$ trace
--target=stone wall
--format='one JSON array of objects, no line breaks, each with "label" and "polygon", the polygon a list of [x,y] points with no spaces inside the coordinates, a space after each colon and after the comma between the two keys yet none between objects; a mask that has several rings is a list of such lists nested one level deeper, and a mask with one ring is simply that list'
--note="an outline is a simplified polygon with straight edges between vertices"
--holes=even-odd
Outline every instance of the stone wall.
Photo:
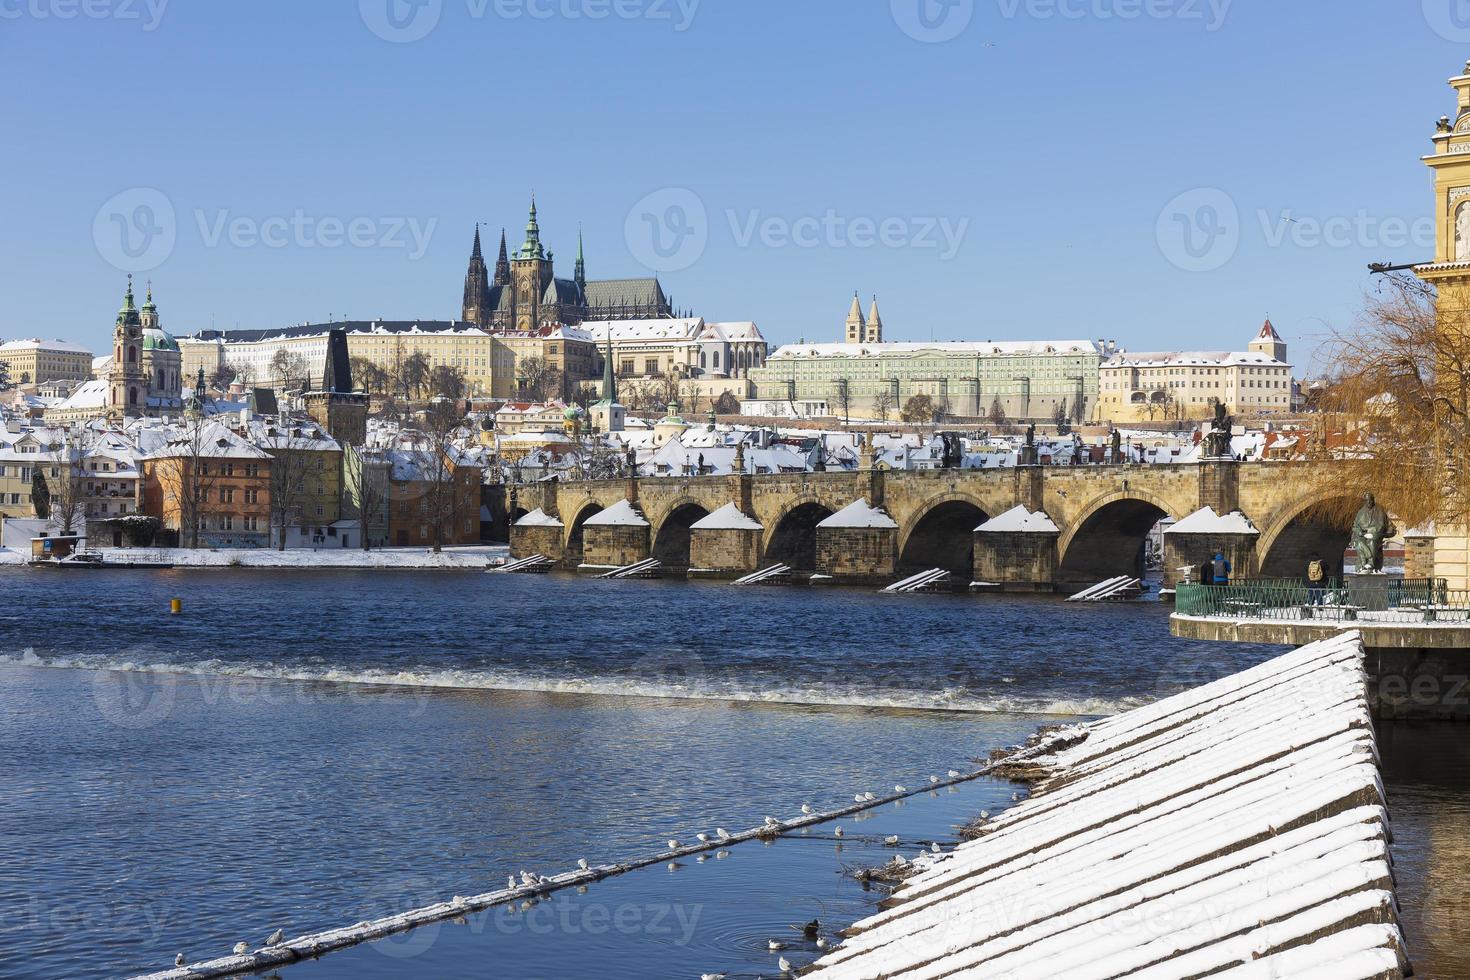
[{"label": "stone wall", "polygon": [[510,530],[510,556],[515,559],[527,558],[539,554],[559,562],[563,556],[564,544],[564,528],[557,526],[513,526]]},{"label": "stone wall", "polygon": [[[1200,534],[1168,532],[1164,536],[1163,572],[1165,587],[1173,587],[1183,579],[1178,569],[1183,566],[1197,567],[1218,552],[1223,553],[1231,565],[1231,580],[1238,580],[1256,577],[1256,551],[1257,535],[1212,533]],[[1195,572],[1190,581],[1199,582],[1199,575]]]},{"label": "stone wall", "polygon": [[978,532],[974,533],[974,582],[994,584],[1004,591],[1054,592],[1058,534],[1054,532]]},{"label": "stone wall", "polygon": [[583,527],[584,541],[584,552],[582,568],[592,569],[605,568],[619,568],[647,559],[650,553],[649,536],[650,528],[645,525],[591,525]]},{"label": "stone wall", "polygon": [[828,576],[835,581],[855,584],[872,583],[890,583],[896,576],[898,532],[896,528],[838,528],[818,527],[817,532],[817,574]]},{"label": "stone wall", "polygon": [[690,534],[690,575],[700,577],[738,577],[759,569],[762,531],[757,529],[695,529]]}]

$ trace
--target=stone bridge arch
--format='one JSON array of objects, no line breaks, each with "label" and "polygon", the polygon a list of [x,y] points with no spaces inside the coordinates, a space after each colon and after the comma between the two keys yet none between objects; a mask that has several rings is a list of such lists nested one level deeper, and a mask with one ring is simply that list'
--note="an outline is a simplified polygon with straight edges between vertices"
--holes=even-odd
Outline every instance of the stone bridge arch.
[{"label": "stone bridge arch", "polygon": [[846,504],[834,504],[829,495],[814,493],[805,493],[788,501],[775,516],[769,519],[758,517],[764,527],[761,552],[763,564],[786,563],[799,572],[816,571],[816,525]]},{"label": "stone bridge arch", "polygon": [[1164,518],[1180,519],[1188,514],[1179,512],[1179,507],[1162,496],[1130,485],[1129,489],[1112,491],[1095,498],[1078,511],[1077,516],[1063,527],[1057,549],[1057,580],[1063,587],[1093,584],[1115,576],[1140,574],[1144,541],[1154,526]]},{"label": "stone bridge arch", "polygon": [[1340,503],[1350,509],[1353,499],[1347,495],[1318,497],[1304,502],[1297,502],[1281,511],[1267,525],[1257,524],[1259,535],[1256,551],[1258,573],[1261,578],[1301,578],[1313,554],[1319,554],[1327,564],[1328,575],[1336,577],[1342,574],[1344,557],[1351,534],[1351,517],[1337,517],[1331,512],[1333,503]]},{"label": "stone bridge arch", "polygon": [[662,504],[658,514],[644,513],[650,524],[650,537],[651,557],[658,559],[664,569],[671,571],[686,571],[690,565],[691,526],[723,505],[710,507],[708,498],[686,493]]},{"label": "stone bridge arch", "polygon": [[994,515],[995,506],[970,493],[958,490],[950,490],[927,500],[900,522],[898,554],[900,574],[915,573],[933,568],[944,568],[955,575],[970,576],[974,567],[974,529]]}]

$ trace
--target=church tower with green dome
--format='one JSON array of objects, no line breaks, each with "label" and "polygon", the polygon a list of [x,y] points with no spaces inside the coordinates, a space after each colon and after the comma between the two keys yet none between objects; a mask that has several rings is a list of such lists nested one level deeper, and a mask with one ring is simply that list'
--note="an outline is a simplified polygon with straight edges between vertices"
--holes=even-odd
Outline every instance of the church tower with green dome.
[{"label": "church tower with green dome", "polygon": [[140,312],[135,305],[130,274],[124,300],[115,322],[112,366],[109,374],[108,417],[113,419],[136,418],[146,414],[146,392],[142,361],[143,343],[143,325]]}]

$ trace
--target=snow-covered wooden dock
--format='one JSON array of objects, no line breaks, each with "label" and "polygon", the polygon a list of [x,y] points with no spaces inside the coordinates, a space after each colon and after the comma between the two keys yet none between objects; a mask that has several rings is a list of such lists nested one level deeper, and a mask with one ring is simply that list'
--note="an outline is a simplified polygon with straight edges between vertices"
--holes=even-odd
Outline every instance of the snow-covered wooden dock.
[{"label": "snow-covered wooden dock", "polygon": [[985,824],[980,837],[930,861],[902,886],[879,913],[853,926],[842,945],[817,962],[811,975],[828,978],[943,977],[1072,980],[1130,977],[1169,980],[1197,977],[1344,980],[1403,977],[1411,973],[1398,920],[1388,848],[1390,833],[1366,695],[1363,646],[1352,633],[1305,647],[1246,672],[1103,721],[1061,730],[1046,737],[1057,748],[1014,762],[1010,774],[1040,781],[1033,796]]}]

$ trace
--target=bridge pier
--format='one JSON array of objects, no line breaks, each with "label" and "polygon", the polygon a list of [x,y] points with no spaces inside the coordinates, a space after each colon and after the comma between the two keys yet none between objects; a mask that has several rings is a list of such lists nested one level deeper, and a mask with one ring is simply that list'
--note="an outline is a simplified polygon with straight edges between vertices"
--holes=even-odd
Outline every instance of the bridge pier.
[{"label": "bridge pier", "polygon": [[885,584],[893,581],[897,574],[899,526],[883,510],[870,505],[866,499],[860,499],[819,523],[816,528],[816,574],[838,584]]},{"label": "bridge pier", "polygon": [[1048,593],[1055,591],[1059,528],[1044,514],[1032,514],[1019,507],[981,525],[974,531],[974,582],[986,584],[980,587],[985,591],[1033,592]]},{"label": "bridge pier", "polygon": [[510,556],[516,560],[539,554],[558,562],[563,559],[565,547],[565,527],[560,520],[537,509],[510,527]]},{"label": "bridge pier", "polygon": [[626,499],[587,519],[583,525],[584,543],[583,560],[578,570],[589,572],[605,571],[630,565],[650,558],[650,523]]},{"label": "bridge pier", "polygon": [[[1257,547],[1259,533],[1242,515],[1234,514],[1221,518],[1211,510],[1202,510],[1169,528],[1164,532],[1163,565],[1163,581],[1166,588],[1174,588],[1183,578],[1178,569],[1184,567],[1197,568],[1219,552],[1230,562],[1232,579],[1254,578],[1257,574]],[[1199,582],[1198,575],[1191,580]]]},{"label": "bridge pier", "polygon": [[760,569],[761,549],[764,527],[731,503],[692,525],[690,536],[690,577],[712,579],[737,578]]}]

